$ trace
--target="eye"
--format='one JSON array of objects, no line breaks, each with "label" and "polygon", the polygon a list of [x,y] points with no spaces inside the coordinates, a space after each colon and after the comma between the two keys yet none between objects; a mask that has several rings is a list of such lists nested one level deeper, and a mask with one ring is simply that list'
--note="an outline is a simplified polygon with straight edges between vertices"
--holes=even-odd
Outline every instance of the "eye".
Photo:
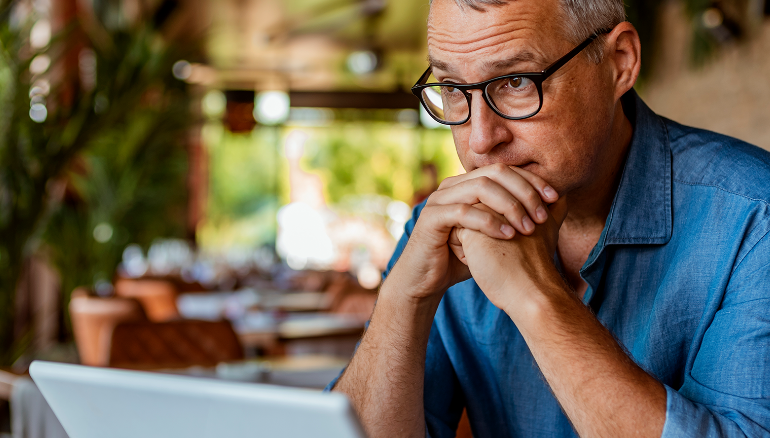
[{"label": "eye", "polygon": [[442,93],[446,96],[455,98],[457,97],[462,96],[462,92],[457,88],[452,86],[444,85],[442,86],[441,87]]},{"label": "eye", "polygon": [[525,82],[524,78],[520,77],[510,77],[512,78],[508,78],[504,84],[504,86],[516,89],[524,86]]}]

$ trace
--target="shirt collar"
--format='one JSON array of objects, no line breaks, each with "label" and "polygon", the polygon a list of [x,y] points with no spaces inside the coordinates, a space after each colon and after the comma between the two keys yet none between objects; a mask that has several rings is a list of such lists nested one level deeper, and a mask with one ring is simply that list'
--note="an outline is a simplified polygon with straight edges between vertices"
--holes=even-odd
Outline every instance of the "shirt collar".
[{"label": "shirt collar", "polygon": [[634,127],[634,131],[619,186],[597,248],[612,244],[665,244],[670,240],[672,232],[672,185],[671,152],[668,134],[662,118],[655,114],[639,97],[633,89],[622,98],[625,113]]}]

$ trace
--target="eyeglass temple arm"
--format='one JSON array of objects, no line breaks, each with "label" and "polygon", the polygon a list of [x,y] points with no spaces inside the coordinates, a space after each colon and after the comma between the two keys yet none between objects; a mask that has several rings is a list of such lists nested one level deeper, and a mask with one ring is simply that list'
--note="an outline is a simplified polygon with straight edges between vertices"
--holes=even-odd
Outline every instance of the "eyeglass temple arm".
[{"label": "eyeglass temple arm", "polygon": [[563,66],[589,45],[600,35],[608,33],[612,31],[612,29],[602,29],[592,35],[571,51],[556,61],[544,70],[543,71],[544,76],[543,80],[547,78]]},{"label": "eyeglass temple arm", "polygon": [[432,66],[429,66],[426,70],[422,75],[415,85],[423,84],[426,82],[432,71]]}]

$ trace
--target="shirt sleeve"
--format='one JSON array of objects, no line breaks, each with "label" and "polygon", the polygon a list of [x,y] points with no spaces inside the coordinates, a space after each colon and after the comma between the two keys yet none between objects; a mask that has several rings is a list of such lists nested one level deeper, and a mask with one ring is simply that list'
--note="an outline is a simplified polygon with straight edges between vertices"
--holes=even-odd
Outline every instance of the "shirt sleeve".
[{"label": "shirt sleeve", "polygon": [[681,388],[675,390],[667,386],[667,412],[662,438],[697,437],[721,438],[770,436],[770,234],[766,234],[738,264],[731,277],[722,302],[705,334]]},{"label": "shirt sleeve", "polygon": [[427,348],[424,385],[424,406],[426,426],[427,431],[426,436],[430,438],[454,438],[465,404],[465,400],[455,371],[451,363],[439,331],[435,322],[432,327]]}]

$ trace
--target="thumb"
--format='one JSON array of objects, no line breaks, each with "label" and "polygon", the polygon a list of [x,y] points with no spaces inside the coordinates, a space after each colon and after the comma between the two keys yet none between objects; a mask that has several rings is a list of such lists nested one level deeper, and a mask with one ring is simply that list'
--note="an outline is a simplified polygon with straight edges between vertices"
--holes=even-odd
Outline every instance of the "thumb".
[{"label": "thumb", "polygon": [[553,218],[560,227],[564,221],[567,215],[568,210],[567,197],[562,195],[555,203],[549,205],[549,209]]}]

